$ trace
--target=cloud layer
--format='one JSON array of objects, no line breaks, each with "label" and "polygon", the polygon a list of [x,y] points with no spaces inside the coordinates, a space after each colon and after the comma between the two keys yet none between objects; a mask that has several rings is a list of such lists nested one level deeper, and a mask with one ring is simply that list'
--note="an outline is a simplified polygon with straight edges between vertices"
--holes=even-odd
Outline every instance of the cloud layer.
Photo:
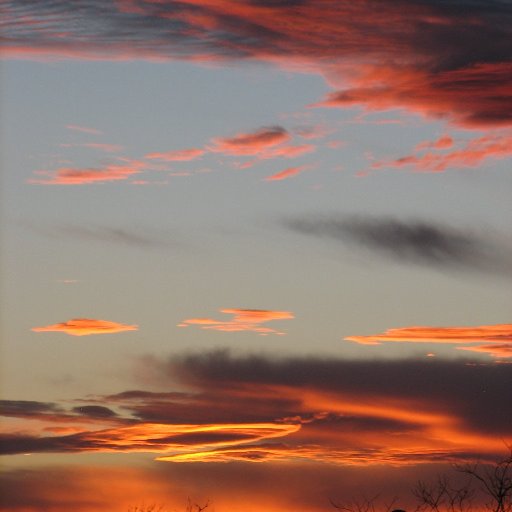
[{"label": "cloud layer", "polygon": [[128,325],[110,321],[84,318],[75,318],[61,323],[40,327],[35,327],[30,330],[37,332],[62,332],[69,335],[78,336],[101,334],[108,334],[129,331],[134,331],[138,330],[138,325]]},{"label": "cloud layer", "polygon": [[2,401],[0,412],[8,418],[22,418],[27,422],[34,420],[32,429],[10,429],[7,420],[1,438],[1,453],[149,452],[166,462],[279,461],[310,461],[347,466],[368,466],[383,464],[395,466],[489,458],[503,450],[502,440],[511,438],[509,389],[512,366],[504,364],[467,364],[463,361],[402,361],[386,362],[312,358],[280,358],[260,356],[232,357],[227,351],[172,357],[168,360],[144,359],[145,368],[167,381],[165,392],[130,390],[112,395],[81,398],[70,404],[16,401]]},{"label": "cloud layer", "polygon": [[512,122],[511,98],[512,6],[507,2],[496,0],[467,0],[444,2],[433,0],[366,0],[355,3],[337,2],[330,0],[305,0],[289,2],[270,2],[263,0],[158,2],[153,0],[85,1],[79,10],[57,0],[46,2],[9,0],[5,2],[4,51],[10,57],[110,59],[187,59],[195,61],[212,61],[240,59],[259,60],[278,64],[288,69],[320,73],[339,89],[320,102],[324,106],[347,106],[360,105],[373,110],[401,107],[437,118],[445,117],[468,127],[506,125]]}]

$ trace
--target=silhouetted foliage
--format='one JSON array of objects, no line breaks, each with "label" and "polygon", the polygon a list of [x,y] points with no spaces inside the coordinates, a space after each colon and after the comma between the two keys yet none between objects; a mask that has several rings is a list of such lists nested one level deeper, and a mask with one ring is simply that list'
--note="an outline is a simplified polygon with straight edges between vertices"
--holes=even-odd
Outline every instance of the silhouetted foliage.
[{"label": "silhouetted foliage", "polygon": [[470,481],[460,486],[454,486],[446,475],[440,475],[435,483],[426,483],[422,481],[418,482],[411,491],[418,501],[417,512],[469,512],[472,508],[473,499],[475,495],[475,491],[472,487]]},{"label": "silhouetted foliage", "polygon": [[363,496],[358,499],[353,499],[346,501],[337,502],[331,499],[330,501],[334,508],[341,511],[348,512],[394,512],[394,506],[398,499],[396,497],[386,502],[379,501],[380,493],[372,497]]},{"label": "silhouetted foliage", "polygon": [[472,482],[475,482],[479,489],[485,496],[489,500],[486,504],[486,508],[491,512],[512,512],[512,446],[509,446],[510,453],[506,458],[492,465],[474,464],[457,465],[455,469],[469,476]]},{"label": "silhouetted foliage", "polygon": [[[411,491],[417,502],[415,512],[472,512],[476,501],[480,504],[480,511],[482,500],[488,512],[512,512],[512,446],[508,446],[510,453],[506,458],[493,464],[486,463],[466,464],[459,464],[454,466],[454,470],[467,476],[466,482],[461,484],[455,484],[445,475],[440,475],[434,483],[419,481]],[[369,498],[365,497],[338,502],[330,500],[333,507],[344,512],[405,512],[392,509],[398,498],[394,498],[387,503],[380,500],[380,494]]]},{"label": "silhouetted foliage", "polygon": [[[129,509],[128,512],[165,512],[165,508],[161,505],[151,504],[153,505],[141,506],[136,506]],[[194,503],[188,497],[185,512],[202,512],[208,508],[211,504],[208,499],[205,504],[201,505]]]}]

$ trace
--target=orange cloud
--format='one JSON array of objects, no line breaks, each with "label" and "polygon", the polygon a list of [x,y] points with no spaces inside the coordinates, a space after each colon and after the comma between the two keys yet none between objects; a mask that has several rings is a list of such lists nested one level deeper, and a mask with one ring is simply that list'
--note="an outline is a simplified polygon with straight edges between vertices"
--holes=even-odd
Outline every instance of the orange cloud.
[{"label": "orange cloud", "polygon": [[268,177],[264,178],[265,181],[279,181],[284,180],[288,178],[293,177],[299,174],[307,168],[307,166],[300,166],[298,167],[291,167],[284,170]]},{"label": "orange cloud", "polygon": [[[372,164],[372,169],[410,167],[417,171],[424,172],[442,172],[449,168],[477,167],[489,159],[502,159],[512,156],[512,135],[508,133],[494,133],[468,141],[464,147],[447,152],[439,153],[428,152],[420,155],[415,153],[390,161],[379,161]],[[453,142],[450,137],[444,137],[430,144],[422,143],[416,147],[416,152],[425,149],[445,149],[450,148]]]},{"label": "orange cloud", "polygon": [[499,324],[486,326],[468,327],[428,327],[420,326],[390,329],[381,334],[362,336],[348,336],[343,339],[365,345],[378,345],[384,342],[413,342],[451,344],[461,344],[475,342],[485,342],[491,344],[474,347],[456,347],[460,349],[476,352],[481,352],[500,357],[512,357],[511,344],[506,342],[512,342],[512,324]]},{"label": "orange cloud", "polygon": [[187,327],[190,325],[197,325],[204,329],[215,330],[227,332],[236,332],[247,331],[256,332],[261,335],[274,334],[284,334],[284,333],[268,327],[262,327],[261,324],[276,320],[294,319],[294,315],[290,312],[284,311],[260,310],[250,309],[221,309],[221,313],[233,315],[232,320],[218,320],[207,318],[193,318],[184,320],[177,326],[182,327]]},{"label": "orange cloud", "polygon": [[252,133],[242,133],[230,138],[217,138],[212,140],[213,144],[209,149],[214,152],[219,152],[231,155],[247,156],[248,155],[256,155],[263,151],[288,141],[290,137],[289,133],[283,128],[279,126],[264,127]]},{"label": "orange cloud", "polygon": [[41,327],[35,327],[30,330],[37,332],[61,332],[75,336],[81,336],[99,334],[107,334],[128,331],[134,331],[138,330],[138,325],[128,325],[110,321],[82,318],[76,318],[62,323]]},{"label": "orange cloud", "polygon": [[140,173],[145,164],[136,161],[123,165],[110,164],[101,169],[89,168],[61,168],[53,172],[44,173],[50,176],[46,179],[31,179],[26,181],[31,184],[52,185],[79,185],[127,180],[133,176]]},{"label": "orange cloud", "polygon": [[458,349],[472,352],[483,353],[487,354],[493,357],[500,358],[512,358],[512,343],[507,343],[505,344],[494,344],[484,345],[465,347],[455,347]]},{"label": "orange cloud", "polygon": [[145,158],[150,159],[155,159],[167,161],[188,161],[196,159],[200,157],[204,154],[204,150],[197,148],[190,148],[190,149],[171,151],[168,152],[152,153],[145,155]]}]

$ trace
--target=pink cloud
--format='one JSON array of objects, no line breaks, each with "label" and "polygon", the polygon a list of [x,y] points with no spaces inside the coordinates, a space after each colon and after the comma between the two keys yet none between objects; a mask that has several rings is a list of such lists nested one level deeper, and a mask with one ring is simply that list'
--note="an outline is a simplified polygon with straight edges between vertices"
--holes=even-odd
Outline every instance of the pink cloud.
[{"label": "pink cloud", "polygon": [[425,141],[419,144],[415,147],[415,151],[420,151],[426,149],[448,149],[454,146],[454,142],[453,138],[448,135],[444,135],[438,139],[434,141]]},{"label": "pink cloud", "polygon": [[279,126],[274,126],[260,129],[254,132],[248,133],[243,133],[227,138],[217,138],[212,140],[213,146],[208,148],[210,151],[224,153],[230,155],[246,156],[257,155],[261,152],[288,141],[290,137],[289,133],[283,128]]},{"label": "pink cloud", "polygon": [[287,179],[296,176],[302,172],[307,169],[307,166],[301,166],[297,167],[291,167],[284,170],[273,175],[264,178],[265,181],[279,181]]},{"label": "pink cloud", "polygon": [[202,149],[196,148],[190,148],[190,149],[171,151],[167,152],[151,153],[145,155],[145,158],[150,159],[155,159],[167,161],[190,161],[198,158],[202,156],[206,152]]},{"label": "pink cloud", "polygon": [[239,332],[244,331],[255,332],[261,335],[276,334],[284,334],[284,333],[268,327],[261,326],[261,324],[277,320],[284,320],[293,319],[294,315],[290,312],[284,311],[245,309],[223,309],[219,312],[234,316],[229,320],[219,320],[207,318],[193,318],[184,320],[177,326],[182,327],[187,327],[191,325],[199,325],[201,329],[214,330],[226,332]]},{"label": "pink cloud", "polygon": [[[430,151],[422,154],[413,153],[394,160],[373,162],[371,169],[409,167],[416,171],[425,172],[442,172],[450,168],[476,167],[491,159],[502,159],[512,156],[512,136],[508,133],[490,133],[490,134],[468,141],[463,147],[442,153]],[[422,143],[414,149],[417,152],[428,148],[436,150],[450,148],[451,138],[446,137],[432,143]]]},{"label": "pink cloud", "polygon": [[414,0],[403,2],[362,1],[349,3],[318,0],[304,0],[293,5],[286,2],[215,1],[191,0],[172,2],[138,0],[97,5],[93,3],[86,9],[74,9],[67,5],[56,11],[46,2],[34,2],[22,8],[7,0],[5,26],[10,28],[4,37],[4,53],[11,58],[53,59],[57,58],[126,60],[143,59],[158,61],[181,59],[204,63],[239,59],[256,60],[277,64],[289,70],[321,74],[331,84],[345,88],[326,96],[323,106],[361,106],[371,111],[393,108],[404,108],[436,118],[444,117],[467,127],[509,125],[512,118],[511,100],[510,21],[500,2],[459,2],[449,9],[441,2]]},{"label": "pink cloud", "polygon": [[139,174],[144,166],[142,162],[134,161],[125,165],[111,164],[99,169],[95,168],[75,168],[69,167],[57,169],[56,171],[46,173],[49,177],[46,179],[31,179],[26,182],[31,184],[50,185],[83,185],[88,184],[127,180],[133,176]]}]

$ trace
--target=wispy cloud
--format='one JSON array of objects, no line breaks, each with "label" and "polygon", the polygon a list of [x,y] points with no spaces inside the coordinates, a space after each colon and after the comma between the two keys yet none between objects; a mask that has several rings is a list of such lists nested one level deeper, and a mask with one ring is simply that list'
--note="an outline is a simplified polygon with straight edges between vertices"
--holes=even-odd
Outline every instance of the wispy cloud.
[{"label": "wispy cloud", "polygon": [[93,135],[100,135],[104,132],[95,128],[88,127],[77,125],[69,124],[71,125],[66,125],[67,130],[77,131]]},{"label": "wispy cloud", "polygon": [[464,146],[448,151],[438,152],[421,152],[425,150],[442,150],[451,149],[453,145],[453,140],[447,136],[430,143],[426,142],[419,144],[415,149],[414,153],[392,160],[375,161],[371,166],[372,169],[389,168],[410,168],[416,171],[425,172],[442,172],[451,168],[460,168],[481,166],[489,160],[506,158],[512,156],[512,134],[508,133],[493,133],[468,141]]},{"label": "wispy cloud", "polygon": [[4,53],[13,58],[147,59],[151,60],[184,59],[203,62],[239,59],[267,61],[289,69],[322,74],[331,85],[344,87],[328,95],[322,103],[326,106],[360,106],[373,110],[401,107],[437,118],[444,117],[468,127],[510,125],[512,118],[510,55],[512,7],[506,2],[479,0],[464,0],[450,4],[417,0],[406,2],[380,2],[375,0],[353,3],[307,0],[292,3],[252,1],[206,3],[199,0],[180,2],[149,2],[145,0],[106,3],[90,0],[77,10],[66,4],[51,2],[17,2],[10,0],[5,3]]},{"label": "wispy cloud", "polygon": [[255,332],[261,335],[276,334],[283,334],[285,333],[269,327],[265,327],[260,325],[271,321],[293,319],[294,315],[291,312],[285,311],[263,310],[251,309],[223,309],[219,312],[233,316],[228,320],[220,320],[208,318],[192,318],[183,320],[178,327],[187,327],[191,325],[199,326],[201,329],[222,331],[227,332],[237,332],[246,331]]},{"label": "wispy cloud", "polygon": [[290,140],[291,136],[282,126],[271,126],[262,128],[254,132],[239,134],[232,137],[224,138],[216,138],[212,140],[212,144],[209,149],[214,152],[219,152],[231,155],[244,156],[253,156],[263,151]]},{"label": "wispy cloud", "polygon": [[101,168],[74,168],[72,167],[60,168],[55,171],[41,171],[37,174],[47,175],[47,177],[28,179],[27,183],[31,184],[48,185],[76,185],[99,184],[109,182],[127,180],[140,173],[145,166],[142,162],[135,161],[125,164],[109,164]]},{"label": "wispy cloud", "polygon": [[175,237],[166,236],[149,232],[149,230],[140,230],[133,227],[127,228],[103,226],[89,226],[65,225],[49,230],[40,229],[36,228],[37,230],[46,234],[69,237],[89,241],[104,242],[140,248],[162,247],[171,246],[170,237],[174,243]]},{"label": "wispy cloud", "polygon": [[267,181],[280,181],[296,176],[308,168],[308,166],[300,166],[296,167],[291,167],[272,175],[268,176],[263,180]]},{"label": "wispy cloud", "polygon": [[154,159],[166,161],[189,161],[194,160],[202,156],[206,152],[202,149],[196,148],[191,148],[189,149],[179,150],[164,152],[158,152],[146,154],[144,158],[150,159]]},{"label": "wispy cloud", "polygon": [[438,149],[440,150],[445,149],[449,149],[454,146],[454,141],[452,137],[448,135],[444,135],[434,141],[425,141],[420,143],[415,147],[415,151],[420,151],[426,149]]},{"label": "wispy cloud", "polygon": [[108,153],[116,153],[120,152],[124,149],[123,145],[100,143],[63,143],[58,146],[67,148],[74,147],[83,147],[91,149],[98,150]]},{"label": "wispy cloud", "polygon": [[416,326],[390,329],[381,334],[358,336],[348,336],[343,339],[366,345],[378,345],[384,342],[417,343],[464,344],[479,342],[486,342],[486,345],[456,347],[462,350],[486,353],[495,357],[512,357],[512,324],[499,324],[471,327],[438,327]]},{"label": "wispy cloud", "polygon": [[305,235],[328,239],[369,249],[398,262],[423,265],[439,268],[478,270],[498,273],[510,268],[510,249],[481,233],[445,226],[428,221],[406,221],[393,218],[331,215],[333,216],[313,216],[285,220],[286,228]]},{"label": "wispy cloud", "polygon": [[61,332],[69,335],[78,336],[115,333],[127,331],[134,331],[138,330],[138,325],[128,325],[110,321],[85,318],[75,318],[61,323],[40,327],[35,327],[30,330],[37,332]]}]

